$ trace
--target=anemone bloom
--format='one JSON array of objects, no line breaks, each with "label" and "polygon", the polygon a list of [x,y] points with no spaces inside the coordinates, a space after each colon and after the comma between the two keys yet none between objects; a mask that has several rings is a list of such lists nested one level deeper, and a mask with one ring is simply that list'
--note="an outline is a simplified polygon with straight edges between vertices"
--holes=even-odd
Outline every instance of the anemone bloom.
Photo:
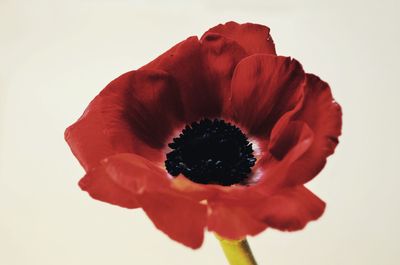
[{"label": "anemone bloom", "polygon": [[127,208],[143,208],[156,227],[173,239],[192,248],[201,247],[205,228],[227,239],[241,239],[248,235],[255,235],[269,227],[286,231],[301,230],[307,223],[320,217],[326,204],[303,185],[317,175],[326,163],[326,158],[334,152],[341,130],[341,108],[333,99],[328,84],[314,75],[305,73],[300,63],[294,59],[277,55],[267,27],[255,24],[240,24],[230,22],[210,29],[201,38],[191,37],[179,43],[153,61],[139,69],[121,75],[104,88],[89,105],[80,119],[66,130],[64,137],[87,173],[78,184],[95,199]]}]

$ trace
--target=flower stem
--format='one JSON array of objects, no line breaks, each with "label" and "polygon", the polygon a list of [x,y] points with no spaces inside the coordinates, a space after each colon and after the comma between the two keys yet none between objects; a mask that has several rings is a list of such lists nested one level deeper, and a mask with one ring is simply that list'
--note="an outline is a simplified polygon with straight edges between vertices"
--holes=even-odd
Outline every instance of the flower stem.
[{"label": "flower stem", "polygon": [[230,265],[257,265],[257,264],[252,253],[249,245],[246,239],[245,238],[241,240],[231,240],[223,238],[216,234],[215,235],[217,239],[218,239],[227,259]]}]

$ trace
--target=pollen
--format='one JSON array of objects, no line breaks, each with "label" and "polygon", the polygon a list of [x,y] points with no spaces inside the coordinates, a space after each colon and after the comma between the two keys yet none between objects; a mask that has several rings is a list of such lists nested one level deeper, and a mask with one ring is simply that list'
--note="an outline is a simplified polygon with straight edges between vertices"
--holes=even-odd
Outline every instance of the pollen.
[{"label": "pollen", "polygon": [[225,186],[229,186],[235,184],[245,184],[251,172],[251,168],[255,165],[256,160],[252,145],[248,140],[246,136],[238,127],[219,119],[201,119],[203,120],[186,125],[180,134],[168,145],[172,150],[166,154],[165,166],[170,175],[175,177],[182,174],[189,179],[197,183],[204,184],[216,184]]}]

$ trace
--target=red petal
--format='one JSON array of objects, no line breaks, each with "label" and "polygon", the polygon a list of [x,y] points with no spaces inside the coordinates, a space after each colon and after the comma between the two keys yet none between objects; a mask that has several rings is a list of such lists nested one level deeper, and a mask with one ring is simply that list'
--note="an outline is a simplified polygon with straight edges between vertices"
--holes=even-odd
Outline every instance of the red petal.
[{"label": "red petal", "polygon": [[172,188],[177,192],[184,196],[190,197],[192,199],[197,201],[208,200],[217,196],[222,190],[227,188],[225,186],[217,185],[212,184],[206,185],[193,182],[181,174],[173,179],[171,181]]},{"label": "red petal", "polygon": [[125,153],[112,156],[103,160],[97,167],[91,170],[80,180],[79,184],[81,188],[89,193],[94,199],[129,208],[134,208],[138,207],[136,196],[145,190],[161,189],[169,183],[166,172],[148,160],[140,156],[133,154],[127,154]]},{"label": "red petal", "polygon": [[257,204],[251,205],[248,204],[244,206],[239,200],[238,202],[221,200],[214,203],[213,202],[209,202],[210,212],[207,223],[208,230],[216,232],[219,235],[225,238],[232,239],[240,239],[248,235],[255,235],[261,232],[267,228],[267,224],[254,216],[252,208],[263,202],[257,202]]},{"label": "red petal", "polygon": [[305,227],[306,224],[310,221],[318,219],[323,213],[325,208],[325,203],[303,186],[299,186],[286,189],[278,193],[261,202],[263,209],[259,209],[259,216],[271,227],[285,231],[290,231],[299,230]]},{"label": "red petal", "polygon": [[122,187],[112,179],[106,170],[103,166],[99,166],[99,167],[91,170],[80,180],[79,185],[81,189],[88,192],[92,198],[105,202],[123,207],[130,208],[135,208],[140,207],[135,197],[131,192],[127,190]]},{"label": "red petal", "polygon": [[251,134],[266,136],[281,116],[295,107],[303,95],[302,83],[304,82],[305,75],[301,65],[295,60],[285,57],[269,55],[253,55],[242,60],[238,65],[235,71],[232,81],[232,101],[233,117],[235,121],[247,128]]},{"label": "red petal", "polygon": [[176,83],[180,90],[181,99],[184,104],[184,112],[187,121],[194,121],[204,117],[214,117],[220,115],[222,108],[222,102],[215,87],[209,85],[208,77],[204,66],[201,45],[197,37],[191,37],[175,46],[148,64],[142,67],[142,69],[158,69],[166,71],[173,76]]},{"label": "red petal", "polygon": [[[158,229],[162,230],[166,234],[173,239],[193,248],[198,248],[202,244],[207,212],[206,206],[201,204],[197,201],[182,195],[177,191],[171,188],[171,181],[168,177],[166,172],[155,164],[143,158],[133,154],[119,154],[106,159],[102,162],[102,166],[107,173],[110,180],[115,183],[125,191],[129,191],[132,197],[136,198],[143,209]],[[96,188],[101,190],[86,189],[90,194],[103,192],[108,197],[109,187],[97,185]],[[104,197],[99,198],[104,201]]]},{"label": "red petal", "polygon": [[102,116],[97,112],[92,112],[87,110],[78,121],[66,129],[65,134],[65,138],[75,156],[79,161],[85,170],[87,172],[98,164],[102,159],[115,153],[111,142],[108,136],[103,131],[104,126]]},{"label": "red petal", "polygon": [[[259,53],[272,54],[276,54],[274,44],[272,39],[270,35],[270,29],[265,26],[251,23],[239,24],[235,22],[229,22],[225,24],[220,24],[208,30],[205,34],[212,33],[216,33],[220,34],[225,37],[233,40],[243,47],[249,55]],[[204,34],[202,38],[204,38]]]},{"label": "red petal", "polygon": [[269,144],[262,148],[265,150],[262,157],[257,161],[260,173],[259,181],[252,187],[255,191],[255,193],[262,193],[268,195],[272,194],[281,189],[287,186],[288,171],[289,171],[291,165],[301,157],[310,147],[313,141],[314,134],[313,133],[306,123],[299,121],[286,121],[286,119],[282,118],[273,129]]},{"label": "red petal", "polygon": [[[287,123],[284,127],[279,127],[280,124],[276,124],[279,125],[275,127],[271,134],[270,142],[268,147],[270,152],[273,156],[279,160],[282,160],[289,152],[291,150],[298,144],[305,140],[312,141],[313,134],[309,127],[304,122],[296,121]],[[302,151],[306,151],[303,148]]]},{"label": "red petal", "polygon": [[287,183],[293,185],[302,184],[310,180],[318,174],[324,166],[326,162],[326,158],[333,153],[335,148],[338,143],[338,138],[341,133],[341,128],[342,122],[341,115],[342,115],[340,106],[334,101],[328,84],[322,81],[317,77],[313,75],[307,75],[306,94],[302,109],[294,115],[293,119],[304,121],[310,127],[314,134],[314,138],[312,144],[307,152],[303,154],[300,158],[291,165],[289,173]]},{"label": "red petal", "polygon": [[157,161],[163,159],[163,154],[157,150],[163,146],[166,139],[179,123],[180,104],[176,89],[170,84],[170,78],[166,73],[158,71],[133,71],[125,74],[111,82],[89,105],[80,119],[66,130],[65,138],[75,155],[87,171],[98,164],[101,160],[116,153],[129,152],[135,153]]},{"label": "red petal", "polygon": [[168,192],[164,193],[143,193],[139,198],[140,203],[146,213],[153,222],[156,227],[168,235],[172,239],[192,248],[199,248],[203,242],[204,234],[204,228],[206,224],[207,208],[206,206],[182,196]]},{"label": "red petal", "polygon": [[206,66],[205,72],[210,80],[212,88],[213,87],[219,92],[214,95],[220,97],[223,104],[223,112],[226,113],[230,111],[231,80],[236,66],[247,54],[242,47],[235,42],[228,39],[218,34],[212,33],[207,33],[202,38],[202,47],[203,59]]},{"label": "red petal", "polygon": [[220,117],[229,102],[230,90],[230,84],[234,70],[238,62],[246,56],[246,52],[235,42],[227,39],[217,34],[208,34],[203,38],[201,42],[196,37],[192,37],[178,44],[150,63],[142,67],[142,69],[160,69],[167,72],[173,76],[176,83],[180,90],[181,99],[184,104],[184,111],[187,122],[195,121],[205,117]]},{"label": "red petal", "polygon": [[[286,231],[290,231],[302,229],[308,222],[319,218],[322,214],[325,208],[325,203],[322,201],[303,186],[288,188],[279,191],[272,195],[268,195],[261,192],[248,198],[245,196],[234,198],[220,198],[209,202],[210,211],[207,225],[209,230],[215,232],[224,237],[232,239],[239,239],[249,235],[255,235],[261,232],[268,227],[270,227]],[[255,188],[250,188],[248,193],[258,192]]]},{"label": "red petal", "polygon": [[128,103],[126,112],[126,117],[121,117],[121,119],[127,119],[133,132],[146,143],[153,147],[158,149],[166,146],[166,142],[178,125],[180,126],[183,120],[182,110],[183,111],[178,89],[173,83],[171,76],[162,71],[146,70],[136,71],[136,73],[130,81],[130,92],[125,95],[125,99]]},{"label": "red petal", "polygon": [[147,192],[151,192],[163,190],[169,187],[171,181],[168,176],[167,172],[160,166],[138,155],[127,153],[122,153],[109,157],[102,162],[102,166],[105,167],[110,177],[116,183],[133,194],[141,194]]}]

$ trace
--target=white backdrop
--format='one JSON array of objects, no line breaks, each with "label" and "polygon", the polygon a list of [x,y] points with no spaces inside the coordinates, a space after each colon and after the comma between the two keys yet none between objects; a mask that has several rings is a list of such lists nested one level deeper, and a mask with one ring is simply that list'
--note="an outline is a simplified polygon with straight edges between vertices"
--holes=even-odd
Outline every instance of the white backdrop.
[{"label": "white backdrop", "polygon": [[302,232],[286,233],[269,230],[249,240],[260,264],[330,265],[345,264],[373,265],[377,264],[394,265],[400,264],[399,238],[400,234],[399,162],[400,136],[399,86],[400,6],[396,1],[314,1],[278,0],[214,1],[125,1],[121,0],[41,1],[0,0],[0,265],[62,265],[203,264],[225,264],[225,259],[215,239],[208,232],[202,249],[194,251],[170,240],[155,228],[141,210],[130,211],[93,200],[78,188],[77,182],[84,172],[63,140],[64,129],[79,117],[90,100],[110,81],[122,73],[139,67],[190,35],[200,35],[211,26],[231,20],[269,25],[279,54],[293,57],[301,61],[306,71],[314,73],[330,83],[335,97],[342,106],[344,113],[343,135],[336,151],[321,174],[308,186],[328,204],[326,212],[319,221],[311,223]]}]

